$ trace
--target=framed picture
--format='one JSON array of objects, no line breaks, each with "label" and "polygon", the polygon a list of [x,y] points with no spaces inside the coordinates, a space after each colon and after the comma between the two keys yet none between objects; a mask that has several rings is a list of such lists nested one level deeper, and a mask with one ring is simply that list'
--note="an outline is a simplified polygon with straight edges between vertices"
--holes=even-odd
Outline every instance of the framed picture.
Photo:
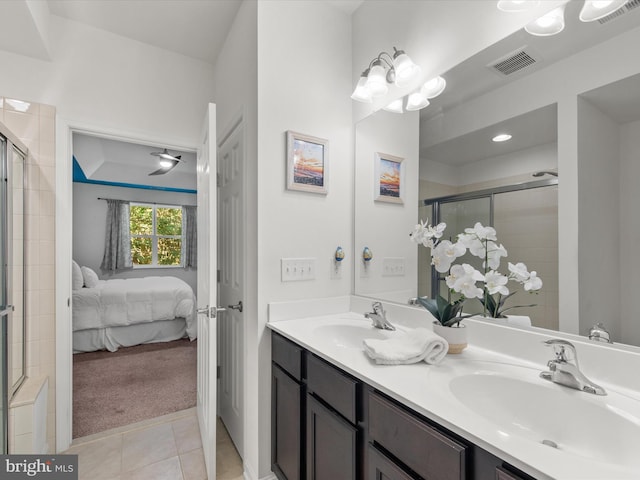
[{"label": "framed picture", "polygon": [[328,140],[298,133],[287,131],[287,189],[323,194],[328,194]]},{"label": "framed picture", "polygon": [[384,202],[403,204],[404,192],[404,175],[403,158],[378,152],[375,155],[375,183],[374,200]]}]

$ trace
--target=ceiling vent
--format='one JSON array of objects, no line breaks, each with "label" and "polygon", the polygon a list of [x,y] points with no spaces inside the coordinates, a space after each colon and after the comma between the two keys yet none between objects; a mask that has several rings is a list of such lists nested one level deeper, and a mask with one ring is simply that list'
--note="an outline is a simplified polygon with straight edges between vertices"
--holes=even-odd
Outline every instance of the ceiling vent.
[{"label": "ceiling vent", "polygon": [[625,4],[624,9],[625,7],[627,11],[630,11],[634,9],[635,8],[640,6],[640,0],[632,0]]},{"label": "ceiling vent", "polygon": [[624,5],[619,9],[608,15],[598,20],[599,24],[604,24],[619,17],[624,14],[627,13],[640,6],[640,0],[630,0]]},{"label": "ceiling vent", "polygon": [[530,53],[526,51],[526,47],[523,47],[489,64],[488,67],[498,72],[503,75],[507,76],[519,71],[532,65],[537,62],[536,58]]}]

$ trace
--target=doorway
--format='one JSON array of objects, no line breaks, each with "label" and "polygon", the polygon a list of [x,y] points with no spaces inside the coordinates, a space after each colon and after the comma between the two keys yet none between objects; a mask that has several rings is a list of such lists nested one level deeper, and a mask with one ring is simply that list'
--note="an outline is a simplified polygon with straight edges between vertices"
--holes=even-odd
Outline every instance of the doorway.
[{"label": "doorway", "polygon": [[[61,266],[71,264],[72,254],[72,185],[71,176],[67,174],[71,169],[72,135],[77,132],[110,137],[138,143],[157,145],[167,145],[168,149],[177,144],[169,144],[166,138],[161,140],[132,138],[125,133],[114,131],[106,131],[81,125],[75,125],[62,118],[58,118],[56,146],[56,155],[59,167],[56,171],[56,183],[59,199],[56,210],[58,228],[56,230],[56,257]],[[56,371],[57,377],[56,402],[58,406],[58,413],[56,417],[56,439],[58,452],[65,450],[70,446],[72,438],[70,417],[73,392],[71,382],[72,360],[71,352],[72,346],[70,309],[71,285],[71,270],[59,267],[56,271],[56,313],[57,319],[56,332],[58,340],[56,348]],[[186,149],[197,150],[192,145]],[[215,135],[215,123],[213,131]]]}]

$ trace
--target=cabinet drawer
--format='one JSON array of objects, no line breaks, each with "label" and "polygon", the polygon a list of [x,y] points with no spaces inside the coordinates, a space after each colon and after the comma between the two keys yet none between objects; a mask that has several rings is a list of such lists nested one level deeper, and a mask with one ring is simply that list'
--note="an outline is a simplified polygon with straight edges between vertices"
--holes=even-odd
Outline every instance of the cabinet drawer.
[{"label": "cabinet drawer", "polygon": [[465,452],[467,447],[438,431],[419,418],[408,413],[388,400],[375,393],[370,392],[368,397],[369,403],[368,424],[370,440],[376,442],[407,466],[423,478],[436,478],[442,480],[459,480],[465,478]]},{"label": "cabinet drawer", "polygon": [[297,380],[301,382],[302,376],[302,361],[303,349],[275,332],[272,335],[272,361],[276,363],[284,370]]},{"label": "cabinet drawer", "polygon": [[356,414],[357,388],[358,382],[324,361],[310,354],[307,357],[307,390],[314,393],[321,398],[354,425],[357,419]]}]

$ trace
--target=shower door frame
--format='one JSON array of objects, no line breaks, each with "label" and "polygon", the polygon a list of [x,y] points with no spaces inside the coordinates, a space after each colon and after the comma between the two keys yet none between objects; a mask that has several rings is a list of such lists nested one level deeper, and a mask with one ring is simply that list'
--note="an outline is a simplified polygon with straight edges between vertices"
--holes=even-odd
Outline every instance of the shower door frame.
[{"label": "shower door frame", "polygon": [[5,188],[3,192],[3,202],[6,207],[6,212],[0,212],[0,235],[3,235],[6,241],[2,247],[2,256],[7,260],[7,264],[3,266],[1,273],[4,277],[3,284],[7,294],[7,304],[0,306],[2,319],[6,318],[1,325],[4,348],[2,352],[2,362],[5,367],[0,374],[2,384],[1,388],[2,392],[2,428],[0,433],[3,440],[4,454],[8,453],[8,410],[11,399],[26,378],[26,258],[24,245],[22,249],[22,269],[23,269],[20,304],[22,336],[22,364],[21,375],[9,385],[10,362],[14,356],[9,350],[10,345],[8,335],[9,331],[8,322],[14,320],[12,315],[16,309],[16,305],[9,305],[13,300],[9,295],[12,291],[12,282],[13,274],[8,271],[8,267],[13,264],[13,255],[14,251],[13,240],[14,227],[13,222],[13,178],[14,148],[22,155],[22,207],[23,217],[21,238],[25,241],[26,189],[27,185],[26,162],[30,152],[26,147],[4,124],[0,123],[0,136],[4,141],[4,152],[0,159],[2,163],[0,171],[3,179],[7,179]]},{"label": "shower door frame", "polygon": [[[500,194],[558,185],[558,178],[552,178],[502,186],[463,193],[437,197],[426,199],[420,201],[420,206],[431,206],[432,212],[431,216],[433,225],[437,225],[441,220],[441,214],[440,205],[447,203],[451,203],[484,198],[489,198],[489,210],[490,226],[494,225],[494,208],[495,196]],[[435,268],[431,268],[431,297],[434,298],[439,294],[439,287],[441,278]]]}]

